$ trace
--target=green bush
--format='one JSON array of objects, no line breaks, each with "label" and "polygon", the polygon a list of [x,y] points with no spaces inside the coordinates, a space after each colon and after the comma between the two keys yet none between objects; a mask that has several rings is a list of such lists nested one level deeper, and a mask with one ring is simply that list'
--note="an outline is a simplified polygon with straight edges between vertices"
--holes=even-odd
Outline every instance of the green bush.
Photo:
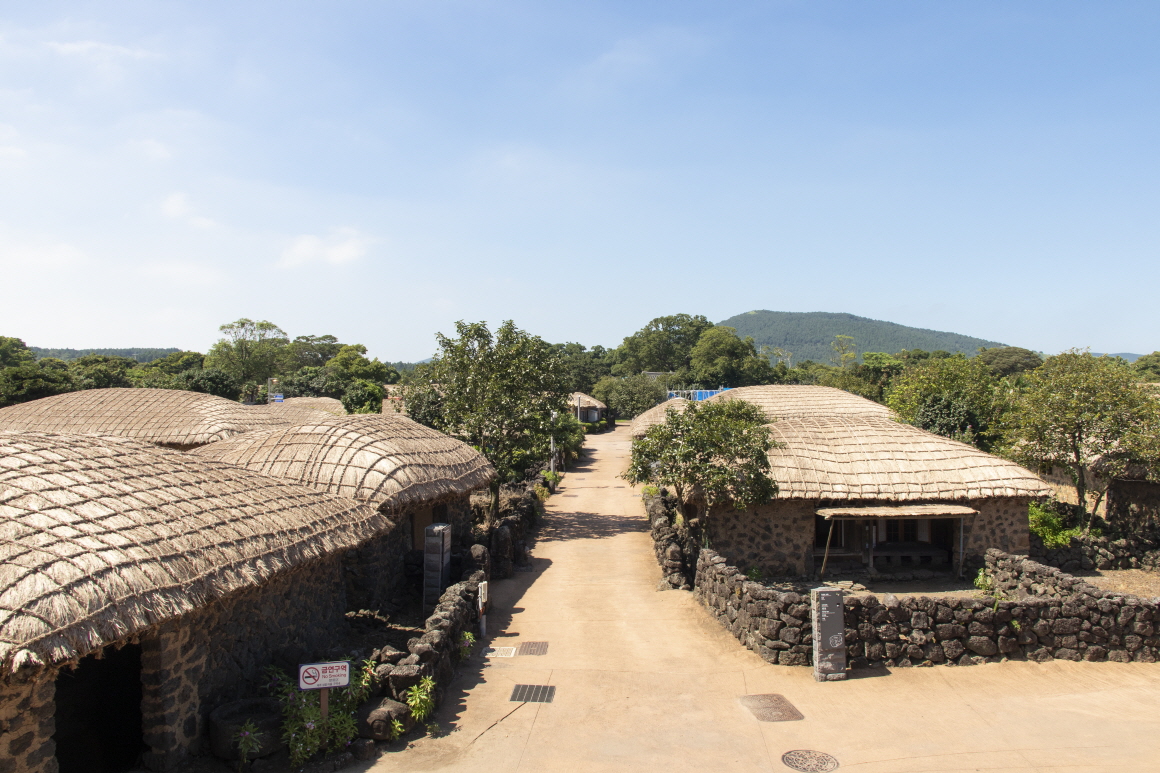
[{"label": "green bush", "polygon": [[[1046,547],[1054,549],[1068,547],[1073,537],[1080,537],[1084,531],[1078,526],[1069,526],[1067,517],[1050,508],[1033,503],[1029,504],[1029,524],[1030,530],[1039,536]],[[1092,528],[1089,532],[1090,536],[1097,537],[1102,536],[1102,532],[1096,528]]]},{"label": "green bush", "polygon": [[651,485],[646,485],[642,488],[641,497],[647,499],[659,496],[660,492],[659,486]]},{"label": "green bush", "polygon": [[273,666],[267,668],[266,673],[270,680],[268,687],[269,692],[278,698],[282,706],[283,718],[283,740],[289,748],[292,765],[297,768],[322,750],[336,751],[343,748],[359,735],[355,718],[358,707],[369,697],[376,662],[368,660],[354,668],[349,687],[332,689],[330,693],[327,724],[322,724],[320,698],[318,690],[300,691],[296,680],[291,679],[283,670]]},{"label": "green bush", "polygon": [[363,379],[356,379],[350,383],[340,400],[348,414],[360,414],[381,413],[385,392],[379,384]]}]

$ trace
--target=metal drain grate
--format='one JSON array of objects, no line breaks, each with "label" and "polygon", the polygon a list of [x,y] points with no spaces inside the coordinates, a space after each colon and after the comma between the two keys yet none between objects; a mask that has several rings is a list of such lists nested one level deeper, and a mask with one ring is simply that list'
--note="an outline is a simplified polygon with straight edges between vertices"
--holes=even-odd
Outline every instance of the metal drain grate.
[{"label": "metal drain grate", "polygon": [[549,642],[536,642],[529,641],[520,643],[516,653],[519,656],[534,656],[547,655]]},{"label": "metal drain grate", "polygon": [[823,752],[812,750],[794,750],[783,754],[782,759],[783,764],[792,769],[804,773],[825,773],[836,770],[839,766],[837,759],[830,755]]},{"label": "metal drain grate", "polygon": [[511,695],[510,701],[515,702],[532,702],[549,703],[553,702],[556,686],[542,685],[520,685],[516,684]]},{"label": "metal drain grate", "polygon": [[484,649],[483,653],[484,657],[493,658],[510,658],[515,656],[516,651],[516,647],[489,647]]},{"label": "metal drain grate", "polygon": [[758,721],[767,722],[792,721],[803,720],[803,715],[783,696],[778,694],[743,695],[739,700],[742,705],[749,709]]}]

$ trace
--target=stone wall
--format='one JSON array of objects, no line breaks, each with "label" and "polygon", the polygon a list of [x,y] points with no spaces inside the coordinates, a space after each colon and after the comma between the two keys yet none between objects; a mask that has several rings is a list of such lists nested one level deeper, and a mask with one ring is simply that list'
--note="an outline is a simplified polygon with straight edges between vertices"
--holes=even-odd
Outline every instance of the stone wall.
[{"label": "stone wall", "polygon": [[989,549],[998,549],[1005,552],[1027,553],[1029,543],[1028,506],[1031,500],[1027,498],[990,498],[966,502],[969,506],[977,510],[979,514],[966,520],[965,540],[968,565],[973,558],[979,563]]},{"label": "stone wall", "polygon": [[53,678],[43,678],[43,674],[29,675],[23,677],[15,676],[7,683],[0,683],[0,773],[58,773],[53,736],[55,731],[54,702],[55,683]]},{"label": "stone wall", "polygon": [[731,505],[712,507],[706,519],[710,545],[733,564],[748,568],[758,567],[767,576],[803,576],[813,572],[813,552],[815,533],[815,510],[822,505],[814,500],[783,499],[760,507],[737,510]]},{"label": "stone wall", "polygon": [[[1155,663],[1160,650],[1156,627],[1160,622],[1160,603],[1101,591],[1079,580],[1019,556],[990,549],[985,560],[999,590],[1018,596],[1014,600],[941,597],[848,596],[845,600],[847,653],[852,668],[884,666],[893,667],[943,664],[968,665],[1014,659],[1044,662],[1053,659]],[[778,590],[747,579],[722,556],[707,548],[698,556],[695,596],[738,640],[772,664],[810,665],[812,634],[806,589]]]},{"label": "stone wall", "polygon": [[1153,570],[1160,570],[1160,539],[1134,538],[1115,539],[1108,537],[1071,537],[1068,547],[1048,548],[1037,534],[1031,533],[1027,555],[1041,564],[1059,568],[1066,572],[1099,569],[1124,569],[1135,568]]},{"label": "stone wall", "polygon": [[673,588],[691,591],[695,573],[693,569],[699,550],[696,538],[681,518],[677,517],[677,500],[662,489],[658,495],[643,497],[654,544],[654,553],[662,570],[663,577],[657,589]]},{"label": "stone wall", "polygon": [[1108,489],[1105,516],[1112,530],[1118,534],[1140,535],[1160,540],[1160,484],[1134,480],[1113,480]]},{"label": "stone wall", "polygon": [[408,532],[410,521],[404,516],[392,515],[390,529],[356,548],[346,551],[343,556],[343,570],[348,606],[355,610],[378,610],[388,603],[405,582],[405,558],[409,549],[410,539]]}]

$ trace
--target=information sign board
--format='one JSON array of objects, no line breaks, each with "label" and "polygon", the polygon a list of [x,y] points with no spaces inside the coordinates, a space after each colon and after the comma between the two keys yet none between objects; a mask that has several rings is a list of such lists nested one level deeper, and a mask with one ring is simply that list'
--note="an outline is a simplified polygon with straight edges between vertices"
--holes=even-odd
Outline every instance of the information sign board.
[{"label": "information sign board", "polygon": [[298,673],[299,689],[304,690],[315,690],[348,686],[350,681],[350,663],[346,661],[300,664]]},{"label": "information sign board", "polygon": [[814,674],[816,681],[846,680],[846,652],[843,592],[833,588],[824,587],[811,589],[811,604]]}]

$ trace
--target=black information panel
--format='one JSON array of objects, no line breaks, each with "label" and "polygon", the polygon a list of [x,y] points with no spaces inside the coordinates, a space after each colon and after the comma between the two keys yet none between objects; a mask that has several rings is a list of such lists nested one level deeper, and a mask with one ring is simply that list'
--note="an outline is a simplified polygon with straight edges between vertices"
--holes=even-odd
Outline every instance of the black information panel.
[{"label": "black information panel", "polygon": [[814,676],[817,681],[842,680],[846,678],[846,653],[843,591],[824,587],[811,590],[811,607],[812,617]]}]

